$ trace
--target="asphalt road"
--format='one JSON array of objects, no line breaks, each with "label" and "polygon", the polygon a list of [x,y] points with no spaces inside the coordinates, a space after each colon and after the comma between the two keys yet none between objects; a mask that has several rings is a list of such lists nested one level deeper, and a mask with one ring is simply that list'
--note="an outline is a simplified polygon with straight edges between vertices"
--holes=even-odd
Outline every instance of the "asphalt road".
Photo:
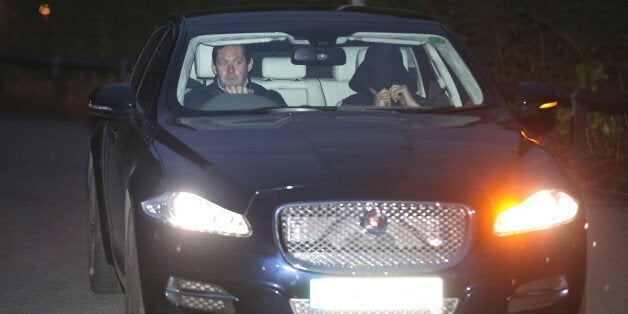
[{"label": "asphalt road", "polygon": [[[0,280],[0,313],[123,313],[123,297],[119,295],[105,296],[92,293],[89,289],[87,274],[86,154],[90,129],[85,122],[51,120],[42,118],[30,119],[4,115],[0,115]],[[587,198],[589,230],[589,264],[587,294],[587,313],[624,313],[628,307],[628,266],[628,243],[623,236],[628,228],[628,196],[589,191]]]}]

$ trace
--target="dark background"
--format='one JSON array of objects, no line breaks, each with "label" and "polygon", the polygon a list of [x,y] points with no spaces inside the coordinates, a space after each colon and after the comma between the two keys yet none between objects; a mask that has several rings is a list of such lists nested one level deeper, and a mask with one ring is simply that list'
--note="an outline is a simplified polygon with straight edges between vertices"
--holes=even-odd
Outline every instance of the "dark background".
[{"label": "dark background", "polygon": [[[628,95],[626,91],[628,79],[628,44],[627,31],[628,1],[622,0],[481,0],[470,1],[434,0],[382,1],[364,0],[367,5],[416,10],[442,20],[458,33],[497,83],[511,83],[521,81],[534,81],[548,83],[563,94],[555,115],[555,126],[551,132],[540,137],[545,146],[552,151],[579,182],[586,186],[628,193]],[[204,11],[219,7],[274,4],[344,5],[352,1],[279,1],[173,0],[131,1],[115,0],[99,1],[61,0],[42,1],[24,0],[0,0],[0,112],[5,112],[86,120],[92,118],[86,106],[88,95],[95,87],[123,80],[153,28],[169,15],[179,12]],[[586,113],[575,112],[575,103],[586,106]],[[587,94],[586,101],[570,96]]]},{"label": "dark background", "polygon": [[[628,68],[626,25],[628,13],[628,2],[621,0],[592,1],[552,0],[483,0],[469,1],[435,0],[383,1],[364,1],[369,5],[417,10],[443,20],[459,34],[497,81],[533,80],[546,82],[552,85],[578,88],[590,90],[625,91]],[[0,52],[24,55],[35,54],[118,59],[126,57],[135,58],[153,27],[168,15],[179,12],[206,10],[222,6],[273,4],[323,4],[342,5],[351,1],[266,1],[182,0],[126,1],[120,0],[98,1],[64,0],[48,1],[0,0]],[[39,13],[38,6],[47,4],[51,13],[46,16]]]},{"label": "dark background", "polygon": [[[0,278],[5,283],[0,290],[4,313],[123,313],[122,295],[107,296],[90,293],[87,276],[87,223],[86,158],[92,118],[87,109],[88,94],[94,87],[121,80],[153,28],[166,16],[176,12],[205,10],[220,6],[274,3],[346,4],[346,1],[231,1],[211,0],[95,1],[61,0],[52,1],[0,0],[0,172]],[[562,103],[556,112],[556,128],[541,139],[584,188],[588,225],[588,258],[587,313],[622,313],[626,308],[627,241],[622,240],[627,227],[628,182],[627,178],[628,124],[626,93],[626,75],[628,68],[626,28],[628,1],[506,0],[453,1],[449,0],[372,1],[366,4],[419,10],[443,20],[458,33],[497,82],[536,81],[548,83],[568,96],[575,93],[591,95],[584,128],[584,137],[572,141],[574,115],[573,102]],[[46,3],[51,12],[47,17],[38,11]],[[575,144],[584,147],[584,154],[573,154]],[[608,110],[608,103],[616,105],[614,110]]]}]

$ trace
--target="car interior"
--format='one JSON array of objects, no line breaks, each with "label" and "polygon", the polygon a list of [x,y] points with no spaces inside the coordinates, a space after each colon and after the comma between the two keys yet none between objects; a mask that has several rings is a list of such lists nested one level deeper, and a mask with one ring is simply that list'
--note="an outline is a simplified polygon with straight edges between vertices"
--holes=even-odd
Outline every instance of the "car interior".
[{"label": "car interior", "polygon": [[334,54],[343,54],[343,56],[333,56],[334,61],[300,59],[295,52],[300,47],[313,47],[306,40],[296,39],[286,33],[259,33],[257,34],[236,34],[199,36],[190,40],[177,87],[177,98],[184,107],[198,109],[202,107],[200,103],[184,103],[185,95],[194,89],[211,84],[215,78],[212,69],[212,51],[214,46],[232,44],[246,44],[254,58],[254,67],[250,74],[252,81],[270,90],[277,91],[290,107],[328,107],[341,105],[343,99],[355,93],[349,86],[349,82],[364,58],[370,43],[377,42],[396,44],[401,52],[404,66],[417,81],[416,91],[419,96],[428,99],[431,107],[457,107],[483,104],[483,95],[477,82],[458,54],[444,38],[432,35],[420,34],[359,33],[336,39],[338,50],[328,50]]}]

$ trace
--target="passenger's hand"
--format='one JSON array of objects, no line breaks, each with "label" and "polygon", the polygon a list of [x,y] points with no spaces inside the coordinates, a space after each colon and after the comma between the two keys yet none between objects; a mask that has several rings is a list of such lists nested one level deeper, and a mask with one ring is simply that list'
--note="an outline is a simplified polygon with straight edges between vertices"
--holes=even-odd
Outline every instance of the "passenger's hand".
[{"label": "passenger's hand", "polygon": [[246,87],[247,86],[230,86],[225,88],[225,92],[231,94],[253,94],[254,92],[254,90]]},{"label": "passenger's hand", "polygon": [[414,107],[421,107],[415,100],[413,96],[410,92],[406,85],[393,85],[390,89],[390,93],[392,100],[399,103],[403,106]]},{"label": "passenger's hand", "polygon": [[375,96],[373,101],[373,105],[376,106],[390,106],[392,102],[391,95],[388,89],[383,89],[378,92],[372,88],[369,87],[370,92]]}]

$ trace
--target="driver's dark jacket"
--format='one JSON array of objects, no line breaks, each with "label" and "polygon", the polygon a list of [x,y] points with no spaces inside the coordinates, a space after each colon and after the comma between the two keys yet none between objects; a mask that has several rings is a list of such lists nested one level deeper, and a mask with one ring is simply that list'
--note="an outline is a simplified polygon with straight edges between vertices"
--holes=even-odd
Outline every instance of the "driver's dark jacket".
[{"label": "driver's dark jacket", "polygon": [[[225,92],[218,83],[218,79],[215,79],[210,85],[206,86],[195,80],[189,78],[186,88],[184,100],[184,106],[191,109],[199,109],[204,104],[217,95],[224,94]],[[252,82],[249,77],[246,87],[253,90],[255,95],[261,96],[269,99],[276,103],[282,107],[288,107],[284,99],[277,91],[269,90],[258,84]]]}]

